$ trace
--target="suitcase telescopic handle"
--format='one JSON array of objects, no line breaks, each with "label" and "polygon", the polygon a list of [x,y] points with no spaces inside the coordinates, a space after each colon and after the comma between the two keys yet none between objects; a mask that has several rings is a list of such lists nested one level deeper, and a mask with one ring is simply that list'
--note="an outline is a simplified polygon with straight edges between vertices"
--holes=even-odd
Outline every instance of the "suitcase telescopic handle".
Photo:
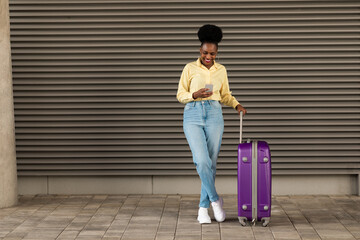
[{"label": "suitcase telescopic handle", "polygon": [[243,111],[240,111],[240,145],[242,142],[242,136],[243,122],[242,124],[243,118]]}]

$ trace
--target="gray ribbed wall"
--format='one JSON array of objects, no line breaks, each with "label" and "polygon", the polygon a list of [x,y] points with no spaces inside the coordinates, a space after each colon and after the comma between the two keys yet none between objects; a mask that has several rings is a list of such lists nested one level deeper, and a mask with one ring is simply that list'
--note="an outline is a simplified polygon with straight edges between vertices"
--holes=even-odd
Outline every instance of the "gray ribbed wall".
[{"label": "gray ribbed wall", "polygon": [[[284,1],[182,1],[176,2],[158,1],[86,0],[10,0],[12,48],[18,169],[19,176],[59,175],[196,175],[189,149],[182,131],[182,106],[175,98],[181,70],[187,62],[197,60],[199,44],[196,34],[198,27],[206,23],[216,24],[223,28],[224,38],[219,50],[220,63],[227,66],[232,93],[249,110],[244,123],[244,138],[264,139],[271,145],[274,174],[359,174],[360,163],[360,1]],[[224,112],[226,125],[218,167],[218,174],[235,176],[239,123],[235,110],[225,107]]]}]

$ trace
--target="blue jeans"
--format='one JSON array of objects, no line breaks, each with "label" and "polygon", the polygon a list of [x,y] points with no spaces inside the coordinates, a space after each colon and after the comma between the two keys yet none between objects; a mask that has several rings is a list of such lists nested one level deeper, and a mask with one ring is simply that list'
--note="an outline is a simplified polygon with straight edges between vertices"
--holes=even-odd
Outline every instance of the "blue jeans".
[{"label": "blue jeans", "polygon": [[215,188],[216,163],[220,149],[224,127],[224,122],[222,112],[222,108],[219,102],[214,100],[208,100],[206,101],[195,101],[187,103],[184,109],[183,122],[183,129],[192,153],[194,163],[199,176],[201,180],[201,194],[199,207],[209,208],[211,202],[216,202],[219,198]]}]

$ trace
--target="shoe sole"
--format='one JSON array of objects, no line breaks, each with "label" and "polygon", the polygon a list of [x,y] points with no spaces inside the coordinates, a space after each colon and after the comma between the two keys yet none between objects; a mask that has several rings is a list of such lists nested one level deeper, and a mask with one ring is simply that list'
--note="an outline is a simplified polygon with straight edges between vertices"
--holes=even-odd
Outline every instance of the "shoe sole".
[{"label": "shoe sole", "polygon": [[206,221],[202,222],[198,219],[197,219],[200,224],[211,224],[211,219],[210,221]]}]

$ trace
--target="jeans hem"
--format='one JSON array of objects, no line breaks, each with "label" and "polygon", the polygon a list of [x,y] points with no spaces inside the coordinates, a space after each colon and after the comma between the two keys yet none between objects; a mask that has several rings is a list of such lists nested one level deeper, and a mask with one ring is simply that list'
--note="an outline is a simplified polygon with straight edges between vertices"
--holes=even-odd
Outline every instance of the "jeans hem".
[{"label": "jeans hem", "polygon": [[213,201],[210,202],[215,202],[219,200],[221,198],[218,196],[217,195],[217,199]]}]

